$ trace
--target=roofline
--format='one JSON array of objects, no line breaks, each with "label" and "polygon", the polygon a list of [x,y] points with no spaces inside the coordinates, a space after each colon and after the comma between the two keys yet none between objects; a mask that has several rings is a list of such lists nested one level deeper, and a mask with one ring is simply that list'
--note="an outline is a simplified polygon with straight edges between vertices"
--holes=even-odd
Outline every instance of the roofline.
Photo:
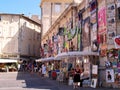
[{"label": "roofline", "polygon": [[54,0],[50,1],[52,0],[41,0],[40,5],[39,4],[40,8],[42,6],[44,2],[51,2],[55,3],[53,2],[57,3],[61,2],[59,3],[63,2],[68,3],[72,3],[74,1],[72,0],[68,0],[70,1],[66,0],[68,1],[65,0],[63,1],[57,0],[58,1]]},{"label": "roofline", "polygon": [[41,26],[41,24],[37,22],[26,16],[23,15],[25,14],[14,14],[4,13],[0,13],[0,15],[13,15],[20,16],[24,18],[33,22],[36,23],[36,24]]}]

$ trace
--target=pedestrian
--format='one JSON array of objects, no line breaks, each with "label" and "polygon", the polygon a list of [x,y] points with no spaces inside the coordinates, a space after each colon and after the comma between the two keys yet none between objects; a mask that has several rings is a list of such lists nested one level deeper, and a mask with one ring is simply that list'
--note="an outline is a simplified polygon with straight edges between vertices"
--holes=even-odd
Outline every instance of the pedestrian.
[{"label": "pedestrian", "polygon": [[44,63],[42,65],[42,77],[45,77],[46,73],[46,67]]},{"label": "pedestrian", "polygon": [[79,65],[76,65],[75,71],[73,79],[73,86],[74,90],[76,88],[78,88],[80,82],[80,78],[81,70],[79,67]]},{"label": "pedestrian", "polygon": [[38,74],[39,75],[41,76],[42,72],[42,65],[40,63],[39,67]]}]

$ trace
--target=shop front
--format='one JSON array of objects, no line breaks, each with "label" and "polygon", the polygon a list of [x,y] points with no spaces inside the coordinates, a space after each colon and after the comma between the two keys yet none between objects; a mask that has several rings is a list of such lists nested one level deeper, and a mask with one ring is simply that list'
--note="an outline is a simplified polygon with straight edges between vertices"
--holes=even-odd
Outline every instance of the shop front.
[{"label": "shop front", "polygon": [[56,78],[57,78],[58,73],[59,75],[60,67],[60,61],[55,59],[54,57],[47,57],[49,58],[45,58],[37,59],[36,62],[40,62],[45,64],[46,66],[46,71],[47,69],[46,75],[47,77],[52,78],[53,78],[52,75],[53,72],[56,73],[55,79]]},{"label": "shop front", "polygon": [[6,72],[17,71],[18,70],[17,61],[18,60],[8,59],[0,59],[0,72]]},{"label": "shop front", "polygon": [[86,87],[90,87],[91,85],[92,78],[94,80],[98,80],[98,74],[97,76],[98,72],[98,68],[99,56],[97,55],[100,55],[96,52],[92,52],[82,51],[83,52],[78,51],[75,51],[71,52],[66,52],[58,54],[55,58],[60,60],[61,64],[60,66],[61,70],[64,70],[62,71],[68,75],[65,75],[68,81],[66,82],[70,85],[71,85],[73,84],[69,82],[71,82],[71,78],[73,79],[73,77],[71,77],[71,71],[71,70],[76,68],[77,65],[79,65],[81,70],[82,70],[81,79],[81,86]]}]

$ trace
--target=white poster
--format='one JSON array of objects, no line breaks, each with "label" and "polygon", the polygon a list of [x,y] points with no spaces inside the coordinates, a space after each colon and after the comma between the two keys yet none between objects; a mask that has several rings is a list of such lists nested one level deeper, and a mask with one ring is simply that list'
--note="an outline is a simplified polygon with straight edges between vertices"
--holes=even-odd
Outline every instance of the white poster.
[{"label": "white poster", "polygon": [[91,83],[91,87],[96,88],[97,83],[97,79],[92,79]]},{"label": "white poster", "polygon": [[110,83],[114,82],[114,70],[112,69],[107,69],[106,72],[106,82]]},{"label": "white poster", "polygon": [[92,74],[96,74],[97,76],[98,72],[98,66],[96,65],[92,65]]}]

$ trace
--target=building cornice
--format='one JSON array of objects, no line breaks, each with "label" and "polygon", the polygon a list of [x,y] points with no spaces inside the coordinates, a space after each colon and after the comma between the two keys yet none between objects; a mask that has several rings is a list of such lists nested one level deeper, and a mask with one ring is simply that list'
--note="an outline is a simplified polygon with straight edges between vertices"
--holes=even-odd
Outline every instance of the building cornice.
[{"label": "building cornice", "polygon": [[48,2],[55,3],[63,3],[61,2],[68,3],[72,3],[74,1],[72,0],[41,0],[40,7],[41,7],[44,2]]}]

